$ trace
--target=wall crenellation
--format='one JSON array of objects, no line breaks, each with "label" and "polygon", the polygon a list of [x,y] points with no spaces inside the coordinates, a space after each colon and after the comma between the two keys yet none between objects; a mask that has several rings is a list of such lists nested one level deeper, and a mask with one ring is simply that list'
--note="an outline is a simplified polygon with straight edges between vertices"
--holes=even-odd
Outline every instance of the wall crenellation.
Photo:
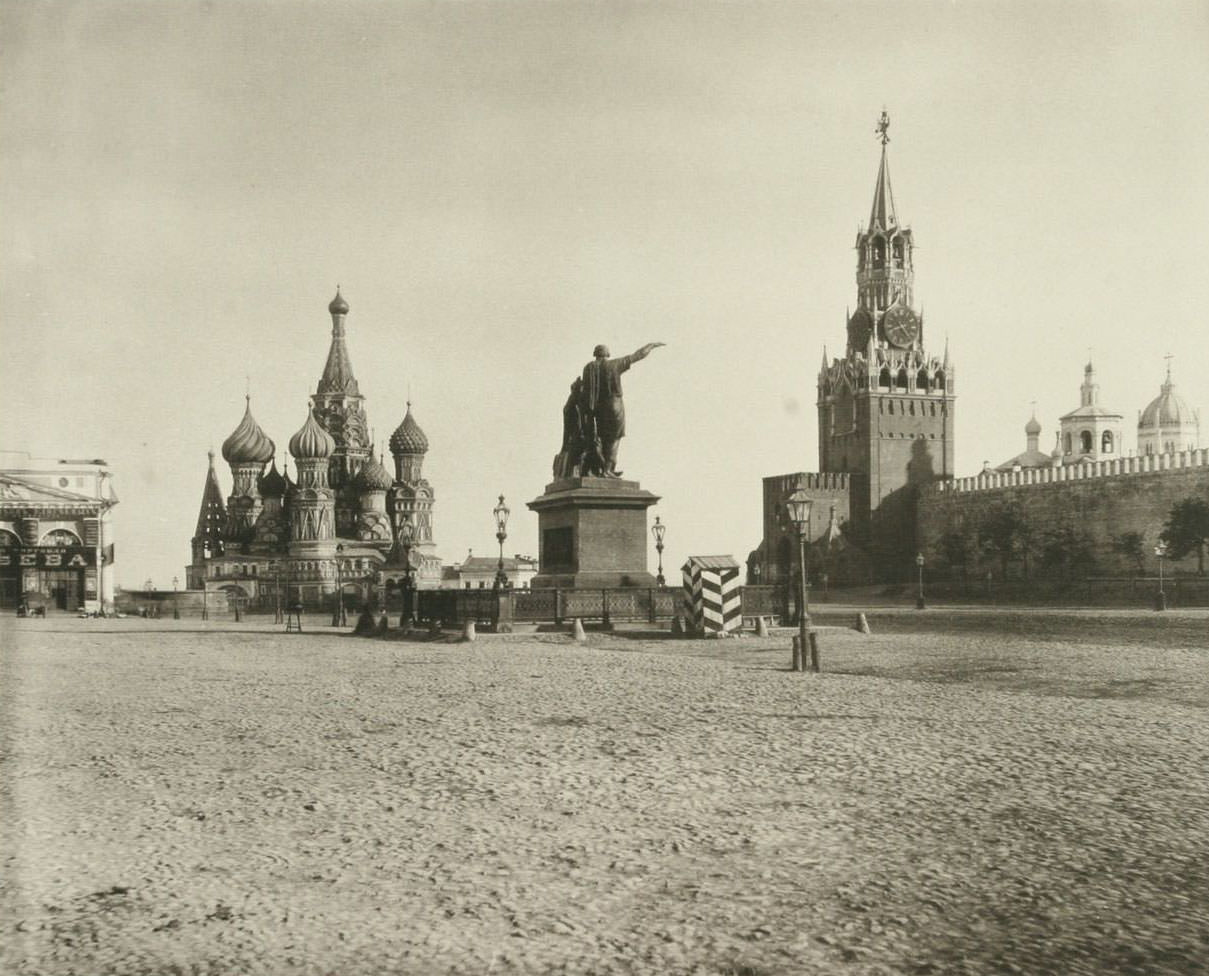
[{"label": "wall crenellation", "polygon": [[1003,488],[1088,480],[1209,466],[1209,449],[1198,449],[1187,451],[1137,456],[1054,467],[1024,468],[1008,472],[988,471],[976,475],[937,483],[937,490],[944,492],[974,492],[991,491]]}]

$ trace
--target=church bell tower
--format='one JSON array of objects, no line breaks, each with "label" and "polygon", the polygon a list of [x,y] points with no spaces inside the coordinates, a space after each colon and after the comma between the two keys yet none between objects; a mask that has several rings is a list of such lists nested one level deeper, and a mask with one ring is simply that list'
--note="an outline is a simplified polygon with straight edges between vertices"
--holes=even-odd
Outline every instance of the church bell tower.
[{"label": "church bell tower", "polygon": [[898,563],[914,555],[914,493],[925,484],[953,475],[953,430],[954,378],[946,341],[943,356],[930,355],[925,346],[923,317],[914,304],[913,232],[898,219],[890,178],[887,155],[889,116],[883,111],[876,129],[882,149],[868,226],[859,230],[856,241],[857,305],[847,317],[845,355],[829,362],[825,351],[817,387],[819,469],[823,472],[846,472],[851,475],[850,525],[857,544],[867,547],[878,573],[892,576]]}]

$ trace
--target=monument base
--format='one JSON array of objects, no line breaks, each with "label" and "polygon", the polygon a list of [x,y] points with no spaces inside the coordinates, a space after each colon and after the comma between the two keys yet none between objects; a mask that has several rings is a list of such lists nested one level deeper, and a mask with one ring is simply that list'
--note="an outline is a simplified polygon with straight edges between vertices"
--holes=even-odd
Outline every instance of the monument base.
[{"label": "monument base", "polygon": [[636,481],[598,477],[577,477],[557,480],[547,485],[544,494],[527,505],[539,515],[539,572],[530,583],[530,588],[589,588],[656,587],[656,578],[646,570],[648,538],[646,510],[659,501],[659,496],[642,489]]}]

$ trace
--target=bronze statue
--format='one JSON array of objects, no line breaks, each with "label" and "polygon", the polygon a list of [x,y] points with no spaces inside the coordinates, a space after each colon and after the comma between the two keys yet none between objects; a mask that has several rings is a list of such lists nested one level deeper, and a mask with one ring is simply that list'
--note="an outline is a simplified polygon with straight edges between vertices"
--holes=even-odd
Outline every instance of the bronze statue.
[{"label": "bronze statue", "polygon": [[581,458],[580,473],[616,478],[622,474],[617,469],[618,442],[625,434],[625,415],[620,375],[664,343],[656,342],[645,345],[633,354],[610,360],[607,345],[595,346],[593,361],[587,364],[583,370],[580,409],[581,436],[584,448]]}]

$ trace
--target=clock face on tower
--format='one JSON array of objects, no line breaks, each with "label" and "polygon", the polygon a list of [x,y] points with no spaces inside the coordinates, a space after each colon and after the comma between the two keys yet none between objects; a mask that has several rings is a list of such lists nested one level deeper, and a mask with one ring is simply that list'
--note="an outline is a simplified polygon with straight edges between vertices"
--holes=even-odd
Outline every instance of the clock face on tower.
[{"label": "clock face on tower", "polygon": [[883,321],[883,331],[888,341],[896,347],[903,348],[908,346],[915,341],[919,334],[919,323],[914,313],[908,308],[902,305],[897,305],[888,310]]}]

